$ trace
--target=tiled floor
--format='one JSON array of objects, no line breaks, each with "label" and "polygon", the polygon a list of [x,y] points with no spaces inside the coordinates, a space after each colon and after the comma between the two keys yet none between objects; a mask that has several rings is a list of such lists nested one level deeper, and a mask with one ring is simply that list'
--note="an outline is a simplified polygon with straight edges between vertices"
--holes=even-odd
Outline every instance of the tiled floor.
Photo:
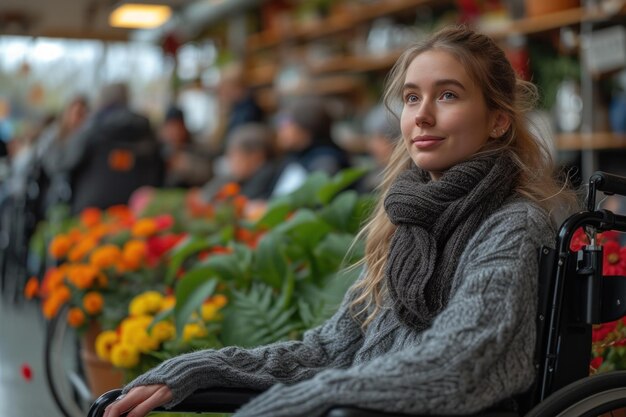
[{"label": "tiled floor", "polygon": [[[10,302],[4,297],[0,297],[0,417],[65,417],[55,405],[45,381],[44,366],[44,351],[45,323],[38,311],[38,306],[34,303],[16,303]],[[70,342],[63,345],[62,352],[56,355],[54,363],[62,368],[71,367],[65,358],[74,358],[75,351],[72,346],[71,337],[66,337]],[[27,378],[23,368],[30,368],[31,378]],[[77,409],[69,417],[84,415]]]}]

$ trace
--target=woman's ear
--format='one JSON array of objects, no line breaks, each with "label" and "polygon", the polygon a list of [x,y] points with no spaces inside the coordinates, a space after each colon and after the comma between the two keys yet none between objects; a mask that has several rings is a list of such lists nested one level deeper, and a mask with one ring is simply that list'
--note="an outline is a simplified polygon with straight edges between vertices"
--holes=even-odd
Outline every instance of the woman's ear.
[{"label": "woman's ear", "polygon": [[510,128],[511,122],[509,115],[508,115],[502,111],[496,111],[494,114],[492,124],[492,128],[490,132],[490,138],[496,139],[502,137],[508,130]]}]

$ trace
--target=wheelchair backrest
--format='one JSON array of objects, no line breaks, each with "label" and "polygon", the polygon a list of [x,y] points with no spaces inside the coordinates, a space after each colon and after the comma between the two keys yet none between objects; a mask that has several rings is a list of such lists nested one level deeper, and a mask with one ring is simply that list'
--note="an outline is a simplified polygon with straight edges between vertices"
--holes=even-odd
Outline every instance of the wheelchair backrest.
[{"label": "wheelchair backrest", "polygon": [[[591,348],[592,325],[612,321],[626,315],[626,277],[613,277],[604,280],[602,268],[602,246],[595,242],[595,233],[612,230],[626,232],[626,216],[618,215],[606,210],[594,210],[596,191],[614,194],[626,195],[626,178],[598,172],[590,178],[588,197],[588,210],[572,215],[561,226],[557,235],[555,249],[543,247],[540,254],[539,301],[536,320],[537,326],[537,337],[535,363],[537,370],[537,380],[531,390],[519,400],[521,408],[526,411],[560,388],[589,375]],[[591,235],[591,244],[576,252],[569,249],[573,235],[581,226]]]}]

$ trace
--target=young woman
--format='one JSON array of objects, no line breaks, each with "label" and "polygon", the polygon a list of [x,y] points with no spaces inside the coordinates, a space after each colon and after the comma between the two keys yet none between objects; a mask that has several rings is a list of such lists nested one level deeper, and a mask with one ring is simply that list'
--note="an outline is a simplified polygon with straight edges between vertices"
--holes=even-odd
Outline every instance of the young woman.
[{"label": "young woman", "polygon": [[331,403],[413,414],[470,414],[489,407],[528,389],[534,379],[535,316],[537,300],[538,247],[552,244],[554,233],[550,213],[566,196],[554,179],[549,154],[529,132],[524,114],[534,87],[518,79],[501,49],[492,40],[465,28],[447,28],[404,53],[391,72],[385,100],[391,110],[401,108],[400,121],[402,136],[391,160],[382,186],[383,196],[373,216],[362,232],[367,239],[363,276],[349,292],[337,313],[325,324],[306,333],[303,340],[284,342],[248,350],[231,346],[217,351],[199,351],[169,360],[126,386],[125,396],[109,408],[105,417],[117,417],[121,411],[131,409],[130,417],[144,416],[153,407],[174,405],[197,388],[214,386],[245,387],[268,390],[239,410],[236,416],[321,416]]}]

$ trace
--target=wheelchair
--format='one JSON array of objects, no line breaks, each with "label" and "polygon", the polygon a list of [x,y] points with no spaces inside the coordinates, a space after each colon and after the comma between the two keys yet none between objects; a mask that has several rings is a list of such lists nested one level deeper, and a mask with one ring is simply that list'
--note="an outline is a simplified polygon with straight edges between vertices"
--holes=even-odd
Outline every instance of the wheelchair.
[{"label": "wheelchair", "polygon": [[[603,277],[603,247],[596,242],[596,233],[612,230],[626,233],[626,216],[614,214],[611,210],[595,210],[596,193],[626,195],[626,178],[596,171],[590,178],[587,202],[587,210],[573,215],[562,224],[557,234],[555,248],[542,247],[539,256],[539,301],[536,318],[537,330],[537,341],[535,357],[536,381],[527,392],[493,408],[474,415],[474,417],[561,417],[613,415],[611,411],[626,408],[626,371],[615,371],[589,376],[591,348],[592,325],[613,321],[626,315],[626,277],[618,276]],[[226,388],[201,389],[167,412],[232,412],[260,393],[249,390]],[[378,417],[403,415],[336,405],[325,412],[325,417]],[[92,405],[87,417],[102,417],[105,408],[122,393],[118,388],[103,394]],[[575,230],[584,227],[592,242],[575,253],[569,248]]]}]

